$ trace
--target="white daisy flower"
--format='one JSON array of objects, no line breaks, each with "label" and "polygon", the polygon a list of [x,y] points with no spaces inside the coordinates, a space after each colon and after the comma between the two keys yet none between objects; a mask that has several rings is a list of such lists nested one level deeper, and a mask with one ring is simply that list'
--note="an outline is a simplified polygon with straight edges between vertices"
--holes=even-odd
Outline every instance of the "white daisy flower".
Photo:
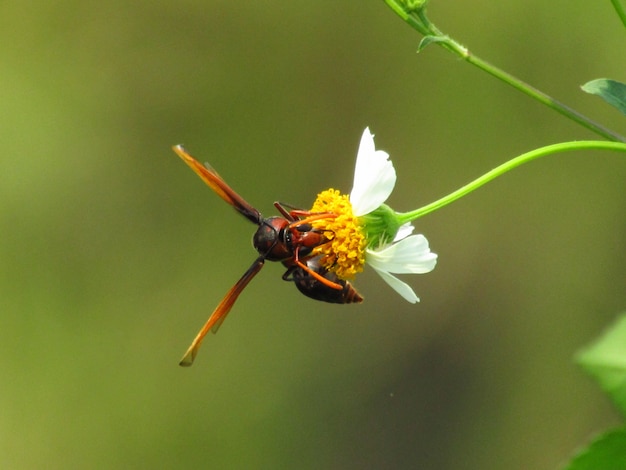
[{"label": "white daisy flower", "polygon": [[353,187],[349,198],[332,189],[319,194],[311,212],[331,212],[337,214],[337,218],[321,221],[315,224],[316,228],[328,231],[330,242],[317,248],[317,252],[324,255],[323,261],[329,271],[336,272],[337,276],[343,279],[349,279],[362,270],[364,264],[368,264],[395,290],[408,301],[414,303],[420,300],[409,285],[397,278],[394,274],[425,273],[432,271],[436,265],[437,255],[430,251],[427,239],[422,234],[412,235],[414,228],[410,223],[400,224],[393,210],[384,204],[393,190],[396,180],[396,173],[388,154],[381,150],[376,150],[373,136],[367,127],[362,136],[357,157]]}]

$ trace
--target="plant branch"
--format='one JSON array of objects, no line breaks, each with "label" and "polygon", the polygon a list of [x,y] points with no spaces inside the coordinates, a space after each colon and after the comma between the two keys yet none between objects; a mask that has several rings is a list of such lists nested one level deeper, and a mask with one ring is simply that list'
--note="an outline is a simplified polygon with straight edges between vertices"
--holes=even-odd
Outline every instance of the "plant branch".
[{"label": "plant branch", "polygon": [[[614,132],[589,118],[579,112],[530,85],[473,54],[466,48],[448,36],[442,33],[428,18],[425,13],[424,1],[414,0],[384,0],[389,7],[414,29],[421,33],[424,37],[420,45],[420,50],[428,44],[435,43],[455,54],[467,62],[495,77],[573,121],[602,137],[614,142],[626,142],[626,137]],[[612,0],[619,14],[620,9],[624,13],[622,6],[616,0]]]},{"label": "plant branch", "polygon": [[604,150],[626,152],[626,145],[621,143],[598,141],[576,141],[550,145],[536,149],[518,156],[495,168],[478,178],[446,196],[416,210],[409,212],[398,214],[398,220],[400,224],[412,221],[416,219],[441,208],[453,202],[470,193],[498,177],[526,163],[542,157],[558,153],[577,150]]}]

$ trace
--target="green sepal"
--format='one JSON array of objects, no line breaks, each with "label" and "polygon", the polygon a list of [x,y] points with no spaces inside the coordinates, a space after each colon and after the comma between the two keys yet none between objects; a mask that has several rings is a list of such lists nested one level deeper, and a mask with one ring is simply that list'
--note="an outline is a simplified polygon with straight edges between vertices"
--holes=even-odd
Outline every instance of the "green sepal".
[{"label": "green sepal", "polygon": [[404,3],[404,8],[407,13],[416,12],[420,12],[418,11],[423,10],[428,2],[428,0],[406,0],[402,3]]},{"label": "green sepal", "polygon": [[402,224],[398,219],[396,212],[388,206],[384,204],[368,214],[359,217],[360,224],[366,236],[368,247],[376,247],[392,242]]}]

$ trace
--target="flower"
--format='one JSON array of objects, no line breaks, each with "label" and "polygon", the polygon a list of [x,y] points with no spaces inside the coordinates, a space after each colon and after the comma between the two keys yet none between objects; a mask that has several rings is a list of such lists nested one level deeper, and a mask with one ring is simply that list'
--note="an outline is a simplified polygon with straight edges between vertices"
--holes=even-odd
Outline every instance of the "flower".
[{"label": "flower", "polygon": [[329,189],[319,194],[310,212],[317,213],[328,213],[337,214],[337,218],[323,219],[313,225],[318,229],[322,229],[326,236],[327,242],[314,249],[314,255],[322,254],[321,263],[331,271],[335,272],[340,279],[348,280],[353,278],[357,273],[362,271],[364,264],[367,244],[366,235],[361,228],[361,223],[354,213],[353,208],[348,196],[340,194],[339,190]]},{"label": "flower", "polygon": [[397,292],[408,301],[414,303],[420,301],[411,287],[392,274],[423,273],[433,271],[438,256],[430,251],[427,239],[421,234],[412,235],[414,228],[409,222],[404,223],[396,212],[384,204],[395,186],[396,173],[388,154],[381,150],[376,150],[373,136],[367,127],[362,136],[357,156],[353,187],[349,197],[332,188],[319,194],[311,210],[314,213],[334,213],[337,217],[314,222],[314,227],[325,232],[328,241],[315,249],[313,253],[322,255],[322,264],[341,279],[351,279],[368,264]]}]

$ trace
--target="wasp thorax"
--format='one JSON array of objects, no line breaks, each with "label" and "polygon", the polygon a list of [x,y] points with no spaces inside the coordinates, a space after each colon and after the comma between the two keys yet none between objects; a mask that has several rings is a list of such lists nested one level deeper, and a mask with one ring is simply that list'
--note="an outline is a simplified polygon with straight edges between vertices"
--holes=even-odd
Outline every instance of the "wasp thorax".
[{"label": "wasp thorax", "polygon": [[266,259],[273,261],[283,260],[292,256],[292,253],[287,245],[288,240],[286,240],[287,234],[286,228],[289,226],[289,222],[285,219],[281,217],[271,217],[263,220],[253,237],[253,244],[256,249],[261,255],[265,255]]}]

